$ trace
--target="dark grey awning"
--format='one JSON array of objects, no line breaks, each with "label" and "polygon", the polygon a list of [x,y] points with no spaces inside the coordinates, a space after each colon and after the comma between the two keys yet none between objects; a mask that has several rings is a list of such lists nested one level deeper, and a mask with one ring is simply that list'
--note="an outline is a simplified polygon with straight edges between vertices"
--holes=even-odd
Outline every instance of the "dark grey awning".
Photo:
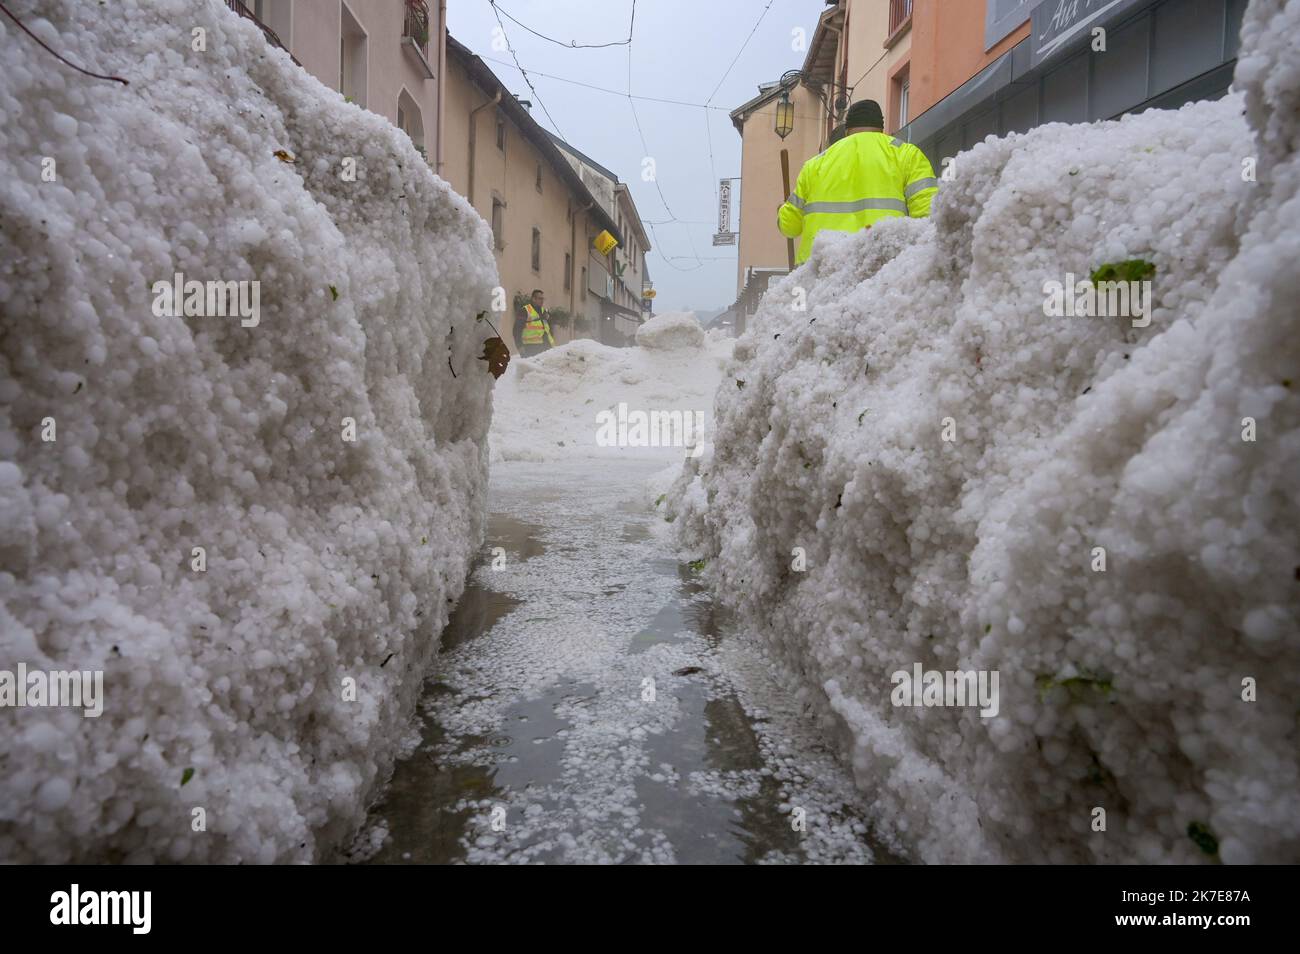
[{"label": "dark grey awning", "polygon": [[968,114],[979,105],[990,99],[1001,89],[1010,85],[1013,79],[1012,50],[1002,56],[898,132],[897,136],[909,142],[921,142],[929,140],[950,124]]},{"label": "dark grey awning", "polygon": [[[1219,96],[1227,90],[1235,63],[1239,31],[1247,0],[1042,0],[1032,7],[1030,35],[896,133],[922,148],[937,167],[944,157],[953,156],[990,135],[1003,135],[1055,121],[1073,123],[1113,119],[1125,113]],[[1105,27],[1106,52],[1093,51],[1093,28]]]},{"label": "dark grey awning", "polygon": [[1091,38],[1091,30],[1095,27],[1109,25],[1141,4],[1149,4],[1151,0],[1045,0],[1031,12],[1030,65],[1035,67],[1051,58],[1063,55],[1086,44]]}]

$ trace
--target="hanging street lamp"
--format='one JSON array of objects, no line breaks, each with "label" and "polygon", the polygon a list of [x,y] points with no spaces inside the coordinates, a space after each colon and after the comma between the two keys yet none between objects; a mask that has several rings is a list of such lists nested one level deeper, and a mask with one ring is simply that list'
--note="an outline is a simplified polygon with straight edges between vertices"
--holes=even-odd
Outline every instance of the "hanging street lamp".
[{"label": "hanging street lamp", "polygon": [[780,139],[784,140],[794,129],[794,106],[789,94],[791,87],[802,77],[802,70],[791,70],[782,75],[779,81],[781,89],[781,95],[776,105],[775,130]]},{"label": "hanging street lamp", "polygon": [[776,106],[776,117],[775,130],[778,136],[783,140],[793,131],[794,121],[794,107],[789,97],[788,90],[783,90],[779,101]]}]

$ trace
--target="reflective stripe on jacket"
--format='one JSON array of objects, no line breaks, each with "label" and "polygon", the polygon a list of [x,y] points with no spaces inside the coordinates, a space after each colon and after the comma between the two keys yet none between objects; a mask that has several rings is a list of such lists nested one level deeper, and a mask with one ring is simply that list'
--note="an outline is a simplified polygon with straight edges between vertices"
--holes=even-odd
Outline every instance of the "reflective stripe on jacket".
[{"label": "reflective stripe on jacket", "polygon": [[931,164],[920,148],[883,133],[863,132],[846,137],[804,163],[794,191],[780,210],[778,220],[780,232],[788,238],[800,238],[795,263],[803,263],[810,255],[815,235],[825,229],[850,232],[860,230],[886,217],[927,217],[938,186]]},{"label": "reflective stripe on jacket", "polygon": [[529,345],[542,344],[544,337],[553,347],[555,343],[550,330],[545,309],[540,314],[529,302],[524,309],[527,318],[522,335],[521,345]]}]

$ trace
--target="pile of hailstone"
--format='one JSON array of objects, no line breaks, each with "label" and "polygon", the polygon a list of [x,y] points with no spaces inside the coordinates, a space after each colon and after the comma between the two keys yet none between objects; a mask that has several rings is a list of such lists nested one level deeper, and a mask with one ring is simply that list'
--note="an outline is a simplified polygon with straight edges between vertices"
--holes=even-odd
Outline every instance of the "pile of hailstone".
[{"label": "pile of hailstone", "polygon": [[693,312],[667,312],[655,316],[638,327],[635,336],[636,345],[641,348],[664,351],[680,349],[704,348],[706,340],[706,335]]},{"label": "pile of hailstone", "polygon": [[[493,463],[522,460],[535,461],[588,458],[657,458],[678,461],[707,429],[712,402],[724,365],[731,355],[733,340],[715,331],[704,332],[693,312],[669,312],[653,317],[638,328],[635,347],[611,347],[590,339],[577,339],[528,359],[514,360],[498,385],[490,443]],[[633,440],[637,421],[673,419],[674,426],[644,429],[661,437]],[[616,430],[626,438],[607,439]]]},{"label": "pile of hailstone", "polygon": [[[321,85],[221,4],[192,0],[45,1],[8,4],[36,35],[75,64],[129,80],[129,85],[89,78],[59,63],[8,20],[0,21],[0,477],[0,670],[103,672],[103,714],[92,718],[76,707],[0,707],[0,861],[302,861],[323,858],[358,826],[368,797],[385,774],[451,603],[459,594],[482,528],[492,378],[475,358],[485,336],[474,320],[497,281],[486,228],[469,206],[433,175],[404,133]],[[224,317],[170,308],[164,286],[179,274],[187,281],[253,282],[240,302],[258,309]],[[191,48],[195,27],[206,29],[206,50]]]},{"label": "pile of hailstone", "polygon": [[[717,393],[715,447],[687,464],[669,500],[684,550],[703,558],[714,587],[764,639],[773,664],[851,764],[884,839],[924,861],[1300,862],[1300,758],[1295,707],[1300,681],[1300,349],[1294,310],[1300,297],[1300,59],[1293,54],[1300,18],[1298,0],[1253,0],[1245,19],[1234,91],[1226,99],[1090,125],[1052,125],[980,144],[959,156],[930,221],[890,221],[857,235],[821,238],[810,262],[768,293]],[[1106,267],[1149,276],[1154,299],[1149,319],[1049,316],[1046,288]],[[985,718],[976,707],[896,705],[894,672],[997,672],[999,714]]]}]

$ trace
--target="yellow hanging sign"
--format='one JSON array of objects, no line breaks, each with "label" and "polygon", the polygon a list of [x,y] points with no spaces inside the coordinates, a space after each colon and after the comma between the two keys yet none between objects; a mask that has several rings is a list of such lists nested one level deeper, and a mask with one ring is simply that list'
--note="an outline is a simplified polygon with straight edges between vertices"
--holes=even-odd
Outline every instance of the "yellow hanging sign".
[{"label": "yellow hanging sign", "polygon": [[608,230],[604,230],[595,237],[593,244],[597,251],[603,255],[607,254],[618,245],[617,241]]}]

